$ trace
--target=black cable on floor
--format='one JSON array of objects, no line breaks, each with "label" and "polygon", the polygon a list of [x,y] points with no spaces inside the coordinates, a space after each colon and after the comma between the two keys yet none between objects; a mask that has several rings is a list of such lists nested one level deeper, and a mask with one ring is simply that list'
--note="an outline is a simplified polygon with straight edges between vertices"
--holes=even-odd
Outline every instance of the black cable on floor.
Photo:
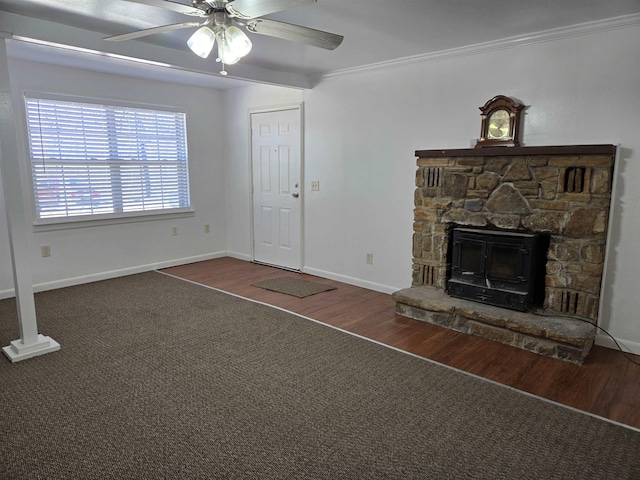
[{"label": "black cable on floor", "polygon": [[529,312],[539,316],[556,316],[565,317],[573,319],[582,321],[591,325],[595,327],[603,332],[612,339],[614,343],[619,351],[627,360],[636,365],[640,367],[640,363],[630,356],[631,354],[623,350],[621,346],[618,342],[608,331],[601,327],[595,324],[591,321],[583,318],[567,315],[557,313],[553,312],[552,314],[543,314],[536,311],[532,309],[528,309]]}]

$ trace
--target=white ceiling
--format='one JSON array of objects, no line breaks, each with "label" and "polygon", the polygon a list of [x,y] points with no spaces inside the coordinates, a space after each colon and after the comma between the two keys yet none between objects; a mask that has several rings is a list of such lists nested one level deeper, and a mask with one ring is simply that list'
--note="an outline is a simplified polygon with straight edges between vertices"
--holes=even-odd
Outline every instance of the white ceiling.
[{"label": "white ceiling", "polygon": [[[344,42],[334,52],[259,35],[252,35],[254,49],[240,64],[228,67],[229,75],[240,79],[303,87],[311,86],[319,75],[407,57],[432,53],[616,17],[640,14],[640,0],[329,0],[320,0],[315,4],[295,8],[266,17],[344,35]],[[231,79],[218,77],[219,66],[211,59],[204,60],[192,54],[186,46],[186,40],[193,30],[187,29],[119,43],[102,41],[102,37],[167,24],[190,21],[194,18],[157,7],[132,3],[125,0],[0,0],[0,29],[16,35],[138,58],[145,58],[179,67],[180,71],[190,71],[194,77],[216,77],[214,82],[222,88],[239,85]],[[28,57],[37,56],[33,47],[15,46],[13,56]],[[113,67],[124,60],[103,59]],[[53,58],[50,52],[40,56],[44,60]],[[138,66],[143,71],[150,67]],[[179,0],[187,5],[189,0]]]}]

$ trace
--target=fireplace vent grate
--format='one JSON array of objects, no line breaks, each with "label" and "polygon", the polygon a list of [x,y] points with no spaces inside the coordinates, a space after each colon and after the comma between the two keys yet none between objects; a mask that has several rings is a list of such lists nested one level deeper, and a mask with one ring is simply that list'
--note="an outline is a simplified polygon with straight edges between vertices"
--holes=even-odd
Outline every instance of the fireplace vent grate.
[{"label": "fireplace vent grate", "polygon": [[562,293],[560,309],[561,313],[567,314],[576,315],[578,311],[579,298],[579,294],[575,292],[563,291]]},{"label": "fireplace vent grate", "polygon": [[425,179],[425,186],[430,187],[438,187],[442,186],[442,168],[427,168],[424,173]]},{"label": "fireplace vent grate", "polygon": [[435,285],[435,281],[436,277],[435,272],[435,268],[436,267],[427,265],[424,269],[424,285],[433,286]]},{"label": "fireplace vent grate", "polygon": [[586,167],[571,167],[566,169],[565,173],[564,186],[564,191],[570,193],[583,193],[585,190]]}]

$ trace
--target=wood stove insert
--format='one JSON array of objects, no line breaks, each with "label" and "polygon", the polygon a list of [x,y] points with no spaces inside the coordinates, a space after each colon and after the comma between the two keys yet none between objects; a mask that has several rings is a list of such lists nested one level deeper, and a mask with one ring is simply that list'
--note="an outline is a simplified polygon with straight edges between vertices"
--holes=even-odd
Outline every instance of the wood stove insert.
[{"label": "wood stove insert", "polygon": [[447,286],[448,294],[454,297],[462,298],[520,311],[526,311],[535,304],[539,304],[544,294],[544,265],[546,261],[544,247],[549,243],[539,234],[524,232],[515,232],[455,227],[452,232],[451,259],[451,271]]}]

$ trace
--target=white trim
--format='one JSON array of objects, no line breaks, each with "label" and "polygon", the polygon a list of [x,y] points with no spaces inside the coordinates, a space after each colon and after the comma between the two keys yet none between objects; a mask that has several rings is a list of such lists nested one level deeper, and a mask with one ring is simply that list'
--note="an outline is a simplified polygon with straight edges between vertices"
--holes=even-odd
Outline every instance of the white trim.
[{"label": "white trim", "polygon": [[606,297],[609,304],[607,292],[608,283],[607,279],[608,275],[609,264],[612,256],[616,253],[612,245],[612,234],[614,227],[614,218],[617,218],[616,211],[616,195],[618,191],[618,164],[620,160],[621,149],[621,145],[617,143],[615,156],[611,171],[612,180],[611,184],[610,205],[610,211],[608,216],[607,235],[606,233],[603,267],[600,284],[599,301],[596,323],[596,325],[601,325]]},{"label": "white trim", "polygon": [[609,419],[595,414],[562,404],[557,402],[495,381],[439,362],[401,349],[343,329],[283,308],[228,292],[220,289],[189,280],[164,272],[157,272],[174,278],[180,280],[197,285],[225,294],[251,302],[269,307],[338,331],[396,351],[430,363],[474,378],[544,402],[594,418],[640,433],[640,428],[638,428]]},{"label": "white trim", "polygon": [[[229,256],[226,251],[220,251],[207,254],[170,260],[166,261],[114,270],[74,277],[36,284],[33,286],[34,292],[40,292],[73,286],[125,276],[166,268],[209,260]],[[0,299],[10,298],[15,296],[15,289],[0,290]]]},{"label": "white trim", "polygon": [[[597,334],[595,340],[595,344],[597,345],[615,350],[620,350],[621,348],[624,352],[636,355],[640,355],[640,343],[616,338],[617,345],[610,337],[604,334]],[[618,346],[620,344],[620,348]]]},{"label": "white trim", "polygon": [[20,340],[11,341],[9,345],[2,348],[3,351],[9,360],[14,363],[48,353],[51,353],[60,350],[60,345],[50,337],[39,334],[37,340],[33,343],[29,344],[25,344]]},{"label": "white trim", "polygon": [[[252,107],[248,108],[248,118],[250,119],[252,114],[261,113],[269,113],[281,111],[302,109],[303,102],[298,103],[277,105],[258,107]],[[249,137],[251,138],[251,134]]]},{"label": "white trim", "polygon": [[247,254],[236,252],[230,251],[226,251],[226,256],[237,259],[249,262],[253,261],[252,260],[252,256]]},{"label": "white trim", "polygon": [[72,217],[58,217],[50,219],[36,219],[33,223],[33,230],[35,233],[49,231],[65,230],[131,223],[137,223],[151,221],[162,221],[195,216],[195,211],[192,207],[187,209],[173,209],[173,211],[163,210],[153,210],[130,212],[123,214],[101,214]]},{"label": "white trim", "polygon": [[334,273],[310,267],[303,267],[302,272],[312,275],[333,280],[352,285],[383,293],[390,294],[402,289],[404,287],[397,287],[371,282],[361,279],[344,275]]},{"label": "white trim", "polygon": [[306,193],[305,154],[306,151],[305,144],[306,133],[305,128],[304,102],[302,101],[299,105],[300,135],[300,178],[299,182],[300,204],[300,258],[300,272],[304,268],[305,262],[306,243],[305,240],[305,222],[306,200]]},{"label": "white trim", "polygon": [[640,13],[622,16],[564,27],[557,28],[530,34],[511,37],[472,45],[385,61],[357,67],[338,70],[318,75],[314,77],[315,82],[324,79],[372,71],[403,67],[414,64],[451,59],[535,44],[554,41],[577,36],[586,35],[603,31],[632,27],[640,25]]},{"label": "white trim", "polygon": [[0,300],[2,300],[15,297],[15,289],[8,289],[4,290],[0,290]]}]

